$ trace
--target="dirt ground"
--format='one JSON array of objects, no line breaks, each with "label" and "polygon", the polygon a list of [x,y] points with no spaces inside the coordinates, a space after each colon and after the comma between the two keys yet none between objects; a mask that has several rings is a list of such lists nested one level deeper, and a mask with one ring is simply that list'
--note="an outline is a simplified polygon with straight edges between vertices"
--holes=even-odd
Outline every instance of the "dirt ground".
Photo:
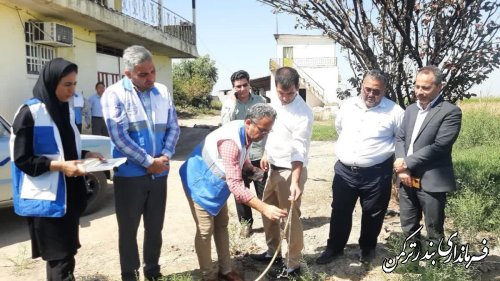
[{"label": "dirt ground", "polygon": [[[302,206],[302,218],[304,227],[305,243],[303,268],[309,273],[324,272],[330,277],[326,280],[397,280],[401,276],[383,273],[381,266],[384,257],[389,257],[384,245],[390,235],[400,231],[399,216],[387,216],[380,236],[376,260],[369,265],[361,265],[358,261],[358,252],[357,242],[359,235],[360,213],[359,203],[355,210],[351,235],[343,258],[328,265],[320,266],[313,262],[324,248],[328,237],[331,199],[331,183],[335,158],[333,142],[312,142],[310,151],[309,176],[305,189]],[[183,127],[176,154],[171,164],[171,172],[168,179],[168,191],[166,217],[163,230],[163,244],[160,265],[164,274],[190,274],[195,280],[199,275],[194,245],[195,226],[179,178],[178,169],[189,152],[209,131],[204,125],[218,125],[219,116],[198,119],[179,120]],[[77,254],[75,275],[78,280],[120,280],[120,274],[117,244],[117,225],[115,215],[112,182],[109,187],[103,207],[98,212],[81,218],[81,230],[80,234],[82,247]],[[45,280],[45,263],[40,259],[32,260],[28,233],[25,220],[13,214],[12,209],[2,209],[0,213],[0,280]],[[234,265],[237,270],[244,273],[245,280],[253,280],[264,270],[265,265],[257,264],[248,257],[247,253],[259,253],[266,249],[261,217],[258,213],[254,211],[254,233],[249,239],[243,239],[238,236],[239,227],[233,198],[229,198],[231,247],[234,257]],[[500,274],[496,271],[489,274],[486,280],[500,280]],[[143,235],[139,230],[138,243],[142,245]],[[390,208],[397,212],[397,208],[393,203]],[[212,256],[216,260],[215,246]]]}]

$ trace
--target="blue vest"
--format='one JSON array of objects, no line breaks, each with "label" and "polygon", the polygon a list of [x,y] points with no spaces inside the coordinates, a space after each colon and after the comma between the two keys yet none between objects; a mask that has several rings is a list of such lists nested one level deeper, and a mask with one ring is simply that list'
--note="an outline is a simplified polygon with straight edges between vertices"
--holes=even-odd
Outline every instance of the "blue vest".
[{"label": "blue vest", "polygon": [[[61,217],[65,215],[66,211],[66,184],[63,172],[49,171],[39,176],[33,177],[27,175],[18,168],[12,160],[12,177],[13,199],[15,213],[21,216],[44,217]],[[64,153],[58,129],[52,120],[45,106],[40,100],[33,98],[24,103],[28,105],[34,120],[33,137],[33,147],[35,156],[44,156],[52,160],[59,160],[64,161]],[[74,123],[75,122],[71,122],[72,127],[75,135],[78,155],[81,155],[81,148],[80,135]],[[13,154],[13,147],[16,135],[12,134],[10,142],[11,158],[14,159]],[[70,117],[73,121],[74,113],[70,106]]]},{"label": "blue vest", "polygon": [[[128,136],[139,146],[146,151],[146,153],[154,157],[160,156],[163,148],[163,140],[167,132],[166,129],[168,122],[168,109],[173,106],[167,88],[163,85],[156,82],[150,93],[152,112],[153,128],[148,120],[147,114],[137,93],[133,90],[131,81],[127,78],[125,78],[113,85],[108,89],[117,93],[117,96],[123,106],[127,116],[128,126]],[[132,161],[128,161],[118,167],[115,176],[126,177],[133,177],[147,175],[146,168]],[[114,146],[112,154],[114,158],[127,157]],[[156,176],[160,177],[168,175],[168,170]]]},{"label": "blue vest", "polygon": [[223,164],[218,152],[217,143],[220,140],[230,139],[234,140],[240,150],[240,157],[239,161],[241,170],[245,161],[247,152],[245,144],[246,141],[244,124],[242,120],[237,120],[226,124],[208,135],[203,142],[198,145],[183,164],[179,171],[183,185],[191,199],[213,216],[217,215],[226,202],[231,193],[227,184]]}]

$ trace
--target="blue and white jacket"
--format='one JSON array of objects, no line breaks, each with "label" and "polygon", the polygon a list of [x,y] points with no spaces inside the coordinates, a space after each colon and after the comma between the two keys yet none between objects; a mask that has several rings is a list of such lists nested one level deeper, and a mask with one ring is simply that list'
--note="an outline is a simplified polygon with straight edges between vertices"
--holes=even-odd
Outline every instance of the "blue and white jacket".
[{"label": "blue and white jacket", "polygon": [[[114,148],[112,154],[114,158],[127,157],[127,162],[119,166],[114,175],[122,177],[133,177],[147,175],[146,168],[153,163],[153,158],[163,155],[171,158],[174,153],[180,131],[173,102],[165,85],[158,83],[150,90],[150,94],[153,124],[150,123],[138,93],[134,90],[130,79],[126,77],[106,89],[102,99],[103,113]],[[166,176],[168,171],[154,176]]]},{"label": "blue and white jacket", "polygon": [[[63,173],[56,171],[48,171],[41,175],[34,177],[29,176],[20,170],[12,160],[12,181],[14,209],[16,213],[21,216],[48,217],[61,217],[65,215],[66,211],[66,181]],[[35,156],[44,156],[52,160],[64,161],[64,152],[59,132],[44,104],[40,100],[33,98],[24,103],[29,106],[34,122],[33,147]],[[74,132],[77,149],[77,153],[80,158],[81,152],[81,146],[80,135],[74,123],[70,122]],[[14,142],[16,137],[12,131],[10,142],[11,159],[14,159]],[[70,120],[74,120],[74,113],[72,107],[70,107]]]},{"label": "blue and white jacket", "polygon": [[236,120],[228,123],[207,135],[204,141],[197,146],[180,168],[179,171],[183,185],[191,199],[213,216],[217,215],[226,202],[231,193],[226,182],[225,171],[222,159],[218,151],[218,147],[217,143],[221,140],[225,140],[229,139],[234,141],[240,151],[240,157],[239,161],[240,169],[242,169],[247,155],[245,129],[243,120]]}]

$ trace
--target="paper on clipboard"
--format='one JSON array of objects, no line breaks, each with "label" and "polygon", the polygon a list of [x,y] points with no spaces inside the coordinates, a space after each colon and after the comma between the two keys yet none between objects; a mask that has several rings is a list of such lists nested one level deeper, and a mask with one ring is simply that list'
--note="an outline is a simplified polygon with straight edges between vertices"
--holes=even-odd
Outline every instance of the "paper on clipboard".
[{"label": "paper on clipboard", "polygon": [[93,172],[112,170],[113,168],[117,167],[126,162],[127,158],[125,157],[120,157],[122,158],[117,158],[101,160],[97,158],[93,158],[85,159],[81,165],[81,167],[86,173]]}]

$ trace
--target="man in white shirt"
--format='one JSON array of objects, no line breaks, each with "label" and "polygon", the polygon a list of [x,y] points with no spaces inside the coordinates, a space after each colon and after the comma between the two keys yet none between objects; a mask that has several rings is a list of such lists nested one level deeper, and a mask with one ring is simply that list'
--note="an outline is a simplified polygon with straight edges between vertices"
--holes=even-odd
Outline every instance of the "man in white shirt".
[{"label": "man in white shirt", "polygon": [[95,84],[96,93],[89,98],[89,113],[91,117],[92,130],[92,134],[95,135],[109,136],[108,132],[103,116],[101,101],[101,98],[106,88],[103,82],[100,81]]},{"label": "man in white shirt", "polygon": [[79,93],[75,92],[72,98],[73,108],[74,109],[75,123],[80,133],[82,132],[82,128],[83,118],[84,118],[86,113],[84,109],[86,105],[86,101],[84,95],[83,97],[83,93]]},{"label": "man in white shirt", "polygon": [[336,129],[339,136],[335,149],[338,159],[334,168],[335,174],[332,185],[333,193],[332,210],[330,222],[330,231],[326,249],[315,261],[319,264],[326,264],[342,255],[350,234],[352,225],[352,213],[359,197],[362,209],[361,230],[359,244],[361,251],[359,260],[363,263],[368,263],[374,258],[377,239],[381,229],[390,198],[392,178],[392,168],[395,146],[395,137],[401,124],[404,112],[398,105],[385,97],[387,80],[384,74],[378,70],[371,70],[366,73],[363,81],[360,95],[347,100],[343,105],[337,115],[335,122]]},{"label": "man in white shirt", "polygon": [[[287,261],[283,268],[271,273],[272,277],[296,277],[300,275],[300,264],[301,252],[304,246],[303,239],[303,230],[300,218],[301,197],[307,177],[307,170],[308,154],[312,132],[313,112],[298,94],[299,86],[299,75],[295,69],[288,67],[282,67],[277,70],[275,76],[276,89],[279,101],[273,105],[278,114],[272,130],[269,134],[265,148],[265,153],[261,161],[261,168],[265,170],[270,169],[269,177],[264,190],[263,202],[283,208],[289,209],[293,200],[293,208],[289,212],[291,219],[289,229],[286,236],[288,244]],[[260,254],[249,255],[255,260],[263,262],[269,262],[281,241],[280,221],[272,221],[263,216],[264,228],[268,250]],[[282,260],[280,254],[278,261]]]}]

